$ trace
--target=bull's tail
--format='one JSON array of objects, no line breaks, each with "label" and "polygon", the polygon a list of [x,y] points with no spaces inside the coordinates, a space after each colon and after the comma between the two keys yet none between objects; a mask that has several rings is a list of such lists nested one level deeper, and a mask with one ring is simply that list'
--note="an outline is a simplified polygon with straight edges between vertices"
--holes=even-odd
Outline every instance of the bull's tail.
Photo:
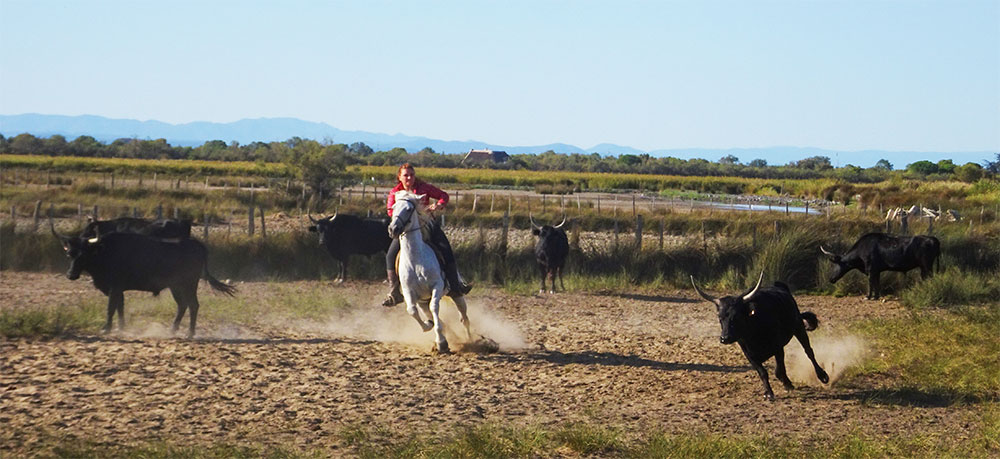
[{"label": "bull's tail", "polygon": [[818,327],[819,323],[818,317],[814,313],[807,311],[800,313],[800,317],[803,321],[807,331],[813,331]]},{"label": "bull's tail", "polygon": [[234,296],[234,295],[237,290],[235,287],[220,281],[215,278],[210,274],[206,265],[203,271],[202,278],[208,281],[211,287],[215,290],[230,296]]}]

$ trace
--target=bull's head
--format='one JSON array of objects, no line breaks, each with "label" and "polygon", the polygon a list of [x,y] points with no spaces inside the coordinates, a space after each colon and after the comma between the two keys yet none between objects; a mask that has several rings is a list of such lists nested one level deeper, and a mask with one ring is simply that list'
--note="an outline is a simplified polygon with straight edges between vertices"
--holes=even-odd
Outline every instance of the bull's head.
[{"label": "bull's head", "polygon": [[756,285],[749,290],[737,296],[726,296],[719,298],[712,297],[700,289],[691,275],[692,285],[700,296],[706,300],[716,305],[721,327],[720,342],[724,344],[730,344],[737,341],[741,338],[747,322],[750,320],[750,316],[755,315],[756,311],[752,301],[761,284],[763,276],[763,270]]},{"label": "bull's head", "polygon": [[71,280],[77,280],[81,273],[86,267],[91,256],[97,252],[100,241],[100,233],[98,231],[95,237],[88,239],[81,237],[71,237],[63,235],[55,230],[53,219],[50,217],[50,227],[52,234],[61,241],[66,255],[71,261],[70,267],[66,274],[67,278]]},{"label": "bull's head", "polygon": [[850,265],[844,261],[842,256],[829,251],[820,246],[821,251],[835,266],[829,280],[830,283],[835,283],[852,269]]},{"label": "bull's head", "polygon": [[308,217],[313,224],[308,227],[308,231],[318,233],[319,239],[319,243],[322,244],[326,235],[331,231],[331,224],[338,214],[336,213],[330,217],[322,217],[318,220],[312,217],[311,214],[307,214]]},{"label": "bull's head", "polygon": [[533,219],[532,215],[529,212],[529,220],[532,226],[532,235],[539,236],[551,232],[551,229],[558,229],[562,227],[566,222],[566,216],[564,215],[562,222],[559,224],[554,226],[546,225],[542,226],[537,224]]}]

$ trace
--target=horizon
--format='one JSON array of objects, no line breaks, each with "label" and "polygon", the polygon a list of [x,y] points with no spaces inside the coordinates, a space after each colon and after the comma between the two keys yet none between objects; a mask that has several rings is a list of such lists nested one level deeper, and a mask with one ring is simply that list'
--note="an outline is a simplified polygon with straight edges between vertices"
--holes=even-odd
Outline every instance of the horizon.
[{"label": "horizon", "polygon": [[[146,140],[164,139],[171,147],[198,147],[215,140],[243,145],[255,142],[282,142],[295,137],[324,143],[328,142],[344,144],[363,143],[379,152],[401,147],[412,155],[426,147],[439,154],[465,154],[471,149],[503,149],[512,154],[540,154],[550,150],[560,154],[600,154],[604,156],[638,155],[647,154],[655,158],[673,157],[686,160],[701,159],[717,163],[730,156],[736,156],[738,164],[746,165],[755,160],[764,159],[769,167],[791,165],[800,160],[819,156],[829,158],[832,166],[837,168],[849,165],[865,168],[873,167],[882,160],[888,161],[896,168],[924,160],[936,163],[943,160],[952,160],[957,166],[970,162],[982,165],[992,160],[997,152],[983,151],[961,152],[927,152],[876,150],[829,150],[816,147],[778,145],[762,147],[739,147],[723,149],[703,148],[683,148],[643,151],[611,144],[599,144],[589,148],[566,144],[537,145],[533,146],[491,145],[474,141],[451,141],[411,135],[398,140],[399,134],[370,133],[362,131],[343,131],[327,124],[286,117],[244,119],[231,123],[216,123],[200,121],[177,124],[154,120],[114,119],[89,114],[74,116],[29,113],[16,115],[0,115],[0,133],[9,139],[24,133],[40,138],[49,138],[54,135],[60,135],[71,141],[80,136],[89,136],[106,145],[123,138]],[[254,126],[272,134],[247,137],[246,126],[235,128],[241,122],[266,123],[270,121],[304,123],[310,127],[323,126],[339,132],[312,136],[303,132],[285,129],[285,135],[275,135],[275,126]],[[10,128],[10,117],[43,117],[44,121],[36,123],[47,128],[22,129]],[[109,123],[138,123],[144,126],[151,124],[157,126],[143,135],[119,127],[114,134],[108,133]],[[100,127],[89,131],[77,122],[78,118],[94,118]],[[53,128],[51,118],[68,118],[72,127]],[[350,134],[381,137],[381,140],[352,139],[344,140]],[[177,134],[186,127],[194,130],[185,134]],[[14,120],[14,125],[25,125],[23,120]],[[333,141],[338,135],[341,141]]]},{"label": "horizon", "polygon": [[336,4],[245,2],[142,4],[113,0],[82,4],[47,1],[0,0],[0,113],[40,113],[158,121],[176,125],[200,122],[229,123],[246,119],[295,118],[346,130],[514,146],[569,144],[586,150],[607,143],[645,151],[758,149],[788,146],[847,152],[884,151],[943,153],[1000,151],[1000,3],[990,1],[898,3],[702,2],[442,2],[417,6],[402,1],[342,2]]}]

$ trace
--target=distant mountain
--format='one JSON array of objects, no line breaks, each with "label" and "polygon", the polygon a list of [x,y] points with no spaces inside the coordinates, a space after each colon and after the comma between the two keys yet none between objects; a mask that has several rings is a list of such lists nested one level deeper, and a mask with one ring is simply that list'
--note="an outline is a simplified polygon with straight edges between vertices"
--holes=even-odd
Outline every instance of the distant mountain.
[{"label": "distant mountain", "polygon": [[803,147],[784,147],[709,149],[701,148],[656,150],[647,152],[630,147],[604,143],[586,149],[562,143],[532,146],[503,146],[473,140],[461,141],[450,141],[398,134],[394,135],[361,131],[344,131],[324,123],[309,122],[293,118],[270,118],[246,119],[230,123],[195,122],[176,125],[157,121],[142,121],[123,119],[112,119],[91,115],[71,116],[32,114],[0,115],[0,133],[9,138],[24,133],[43,138],[58,134],[70,140],[83,135],[91,136],[107,144],[119,138],[164,139],[173,146],[199,146],[210,140],[234,141],[245,144],[257,141],[265,142],[284,141],[294,137],[347,144],[362,142],[377,150],[386,150],[398,147],[413,153],[428,147],[439,153],[463,153],[473,149],[505,150],[508,154],[536,154],[551,150],[562,154],[579,153],[583,154],[596,153],[603,155],[646,154],[656,157],[672,156],[683,159],[702,158],[713,162],[730,155],[736,156],[743,163],[762,158],[772,165],[782,165],[813,156],[827,156],[836,167],[851,164],[862,167],[872,167],[879,159],[886,159],[898,169],[922,159],[936,162],[942,159],[951,159],[958,165],[968,162],[978,163],[994,157],[995,152],[911,152],[867,150],[863,151],[840,151]]},{"label": "distant mountain", "polygon": [[[37,137],[48,137],[58,134],[71,140],[82,135],[91,136],[100,141],[108,143],[120,138],[163,139],[174,146],[199,146],[210,140],[221,140],[227,143],[234,141],[245,144],[257,141],[265,142],[284,141],[294,137],[347,144],[362,142],[377,150],[386,150],[398,147],[413,153],[428,147],[440,153],[463,153],[473,149],[487,148],[506,151],[510,154],[524,154],[539,153],[550,150],[560,153],[585,153],[585,149],[565,144],[554,144],[534,146],[505,146],[476,141],[449,141],[397,134],[393,135],[360,131],[344,131],[324,123],[310,122],[292,118],[272,118],[246,119],[230,123],[195,122],[175,125],[156,121],[142,121],[123,119],[111,119],[92,115],[72,116],[29,114],[16,115],[0,115],[0,133],[7,137],[12,137],[22,133],[29,133]],[[610,146],[618,149],[633,150],[627,147]]]}]

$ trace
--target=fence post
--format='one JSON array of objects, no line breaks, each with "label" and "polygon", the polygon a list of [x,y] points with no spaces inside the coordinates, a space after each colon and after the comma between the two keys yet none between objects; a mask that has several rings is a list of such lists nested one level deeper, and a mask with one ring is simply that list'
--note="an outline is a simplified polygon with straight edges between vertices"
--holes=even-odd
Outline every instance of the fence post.
[{"label": "fence post", "polygon": [[440,227],[443,229],[445,225],[445,215],[442,213],[440,217]]},{"label": "fence post", "polygon": [[92,212],[92,217],[95,221],[99,220],[99,206],[94,204]]},{"label": "fence post", "polygon": [[261,235],[262,239],[266,239],[266,231],[265,214],[264,209],[262,206],[258,209],[260,210],[261,230]]},{"label": "fence post", "polygon": [[490,212],[490,214],[492,214],[494,210],[495,194],[496,193],[491,193]]},{"label": "fence post", "polygon": [[204,237],[203,235],[204,242],[208,243],[209,231],[211,223],[209,213],[208,215],[207,211],[203,213],[204,233]]},{"label": "fence post", "polygon": [[908,234],[908,217],[907,212],[903,211],[901,218],[901,234],[906,235]]},{"label": "fence post", "polygon": [[505,212],[503,216],[500,243],[499,251],[502,258],[506,257],[508,245],[508,232],[510,221],[509,212]]},{"label": "fence post", "polygon": [[642,242],[643,222],[644,224],[642,215],[636,215],[635,242],[635,246],[636,250],[641,250]]},{"label": "fence post", "polygon": [[252,205],[248,207],[248,235],[253,237],[254,233],[254,208]]},{"label": "fence post", "polygon": [[704,220],[701,221],[702,231],[703,251],[706,255],[706,257],[708,253],[707,250],[707,234],[705,222]]},{"label": "fence post", "polygon": [[933,230],[933,217],[928,216],[927,218],[928,220],[928,224],[927,233],[928,235],[932,234]]},{"label": "fence post", "polygon": [[173,214],[174,214],[173,218],[176,220],[180,220],[180,208],[175,206],[173,209]]},{"label": "fence post", "polygon": [[476,212],[478,200],[478,193],[474,193],[474,199],[472,207],[472,213],[474,214]]},{"label": "fence post", "polygon": [[614,248],[617,249],[619,241],[619,223],[616,217],[614,220],[613,232],[614,238]]},{"label": "fence post", "polygon": [[663,219],[661,218],[659,222],[659,250],[662,251],[663,249],[664,239],[664,235],[665,223]]},{"label": "fence post", "polygon": [[636,209],[636,197],[634,192],[632,195],[632,209],[633,217],[635,217],[637,212]]},{"label": "fence post", "polygon": [[33,223],[32,232],[37,231],[40,216],[40,212],[42,204],[41,200],[37,201],[34,209],[33,218]]}]

